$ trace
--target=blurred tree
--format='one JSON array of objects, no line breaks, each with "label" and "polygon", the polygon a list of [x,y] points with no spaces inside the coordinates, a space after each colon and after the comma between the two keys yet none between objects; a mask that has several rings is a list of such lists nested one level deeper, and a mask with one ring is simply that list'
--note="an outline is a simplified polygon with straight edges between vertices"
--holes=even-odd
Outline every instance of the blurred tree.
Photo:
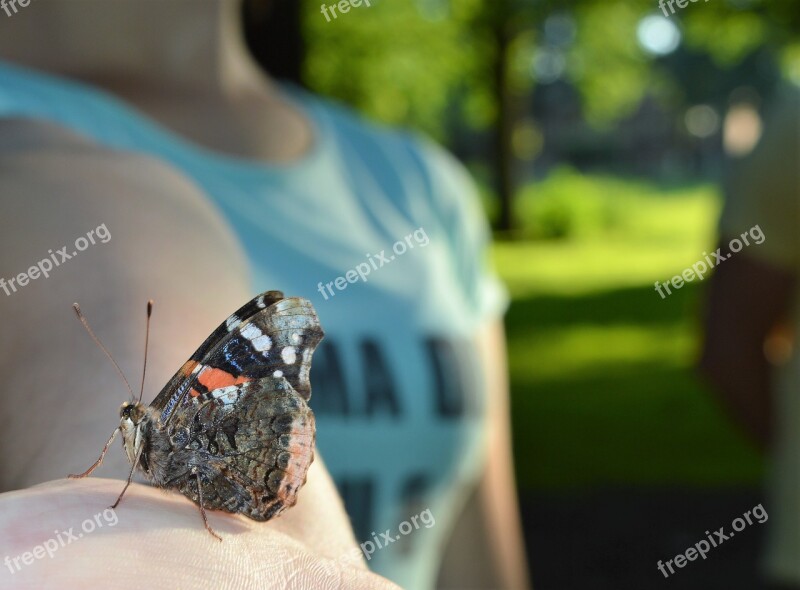
[{"label": "blurred tree", "polygon": [[[470,128],[488,138],[489,153],[473,148],[491,163],[494,191],[499,199],[498,229],[512,229],[512,198],[515,192],[515,131],[521,127],[528,146],[537,137],[526,112],[536,86],[560,79],[574,86],[581,96],[583,117],[594,126],[608,127],[635,111],[646,96],[664,101],[679,113],[705,92],[690,85],[693,81],[683,61],[645,49],[641,40],[643,19],[650,17],[652,35],[664,35],[677,30],[678,51],[708,57],[716,72],[734,71],[737,65],[758,55],[756,63],[773,62],[781,67],[785,75],[800,84],[800,13],[793,2],[767,2],[763,0],[722,0],[691,4],[665,19],[657,0],[374,0],[328,21],[321,11],[322,0],[245,0],[245,12],[252,25],[248,36],[253,49],[272,74],[302,80],[311,90],[344,101],[371,118],[388,124],[414,127],[446,143]],[[715,89],[717,100],[724,90],[718,83]],[[295,34],[301,25],[303,41]],[[270,19],[270,9],[281,17]]]},{"label": "blurred tree", "polygon": [[493,103],[487,99],[489,89],[482,78],[484,54],[493,48],[485,42],[477,42],[469,30],[481,7],[480,0],[372,0],[370,8],[365,5],[328,21],[321,13],[321,1],[305,1],[303,20],[308,56],[304,70],[304,78],[312,90],[343,100],[372,118],[395,125],[411,125],[440,139],[446,138],[449,108],[463,96],[468,102],[479,101],[482,108],[467,108],[467,119],[482,126],[490,124],[493,115],[484,111]]}]

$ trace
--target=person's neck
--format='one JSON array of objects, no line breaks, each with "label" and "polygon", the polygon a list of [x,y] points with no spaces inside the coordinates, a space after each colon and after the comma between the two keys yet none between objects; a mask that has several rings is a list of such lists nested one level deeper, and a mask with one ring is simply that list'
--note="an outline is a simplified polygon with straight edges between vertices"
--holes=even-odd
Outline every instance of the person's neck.
[{"label": "person's neck", "polygon": [[12,22],[5,23],[0,40],[0,57],[28,67],[68,77],[106,88],[127,98],[156,87],[166,93],[193,93],[222,96],[244,92],[265,81],[244,47],[239,16],[239,2],[235,0],[159,0],[155,3],[136,0],[41,0],[15,13]]},{"label": "person's neck", "polygon": [[206,147],[235,156],[285,162],[297,159],[310,149],[314,138],[311,124],[305,115],[286,100],[253,60],[244,44],[238,0],[38,0],[17,12],[0,33],[0,58],[31,68],[75,79],[110,91],[186,138]]}]

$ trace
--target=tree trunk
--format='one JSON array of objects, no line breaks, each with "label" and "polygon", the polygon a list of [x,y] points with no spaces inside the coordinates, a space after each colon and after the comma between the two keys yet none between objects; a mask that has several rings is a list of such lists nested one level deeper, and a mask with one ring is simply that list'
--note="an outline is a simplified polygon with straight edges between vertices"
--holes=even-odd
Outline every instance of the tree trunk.
[{"label": "tree trunk", "polygon": [[497,222],[497,229],[507,233],[514,229],[513,208],[514,180],[514,166],[512,144],[512,137],[514,122],[511,93],[508,82],[508,55],[511,38],[508,21],[509,9],[507,0],[499,0],[494,8],[493,33],[495,41],[495,55],[493,67],[494,89],[495,100],[497,107],[497,118],[494,133],[494,143],[493,164],[496,190],[500,203],[500,212]]}]

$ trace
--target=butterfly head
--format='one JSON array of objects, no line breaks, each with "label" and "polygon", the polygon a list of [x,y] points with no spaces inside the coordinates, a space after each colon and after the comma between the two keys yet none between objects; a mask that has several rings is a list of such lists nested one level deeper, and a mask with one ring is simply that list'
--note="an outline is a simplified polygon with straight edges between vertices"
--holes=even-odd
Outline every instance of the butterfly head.
[{"label": "butterfly head", "polygon": [[143,427],[146,422],[146,415],[145,406],[139,402],[126,402],[120,407],[120,430],[123,436],[123,442],[126,453],[130,462],[133,464],[142,446],[144,440],[143,433]]}]

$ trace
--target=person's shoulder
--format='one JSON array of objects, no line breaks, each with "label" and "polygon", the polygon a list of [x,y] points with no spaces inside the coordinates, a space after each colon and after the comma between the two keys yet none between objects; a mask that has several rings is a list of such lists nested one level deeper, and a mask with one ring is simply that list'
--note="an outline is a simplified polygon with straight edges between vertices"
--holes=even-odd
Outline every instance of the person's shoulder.
[{"label": "person's shoulder", "polygon": [[112,222],[117,226],[141,227],[147,231],[131,232],[131,244],[147,239],[190,240],[201,235],[207,243],[221,244],[218,249],[238,255],[238,245],[230,229],[206,194],[195,182],[169,163],[148,154],[108,147],[51,122],[32,119],[0,119],[0,193],[7,218],[0,220],[0,229],[13,233],[22,232],[33,243],[33,234],[44,236],[53,229],[49,221],[58,220],[58,230],[68,236],[82,228],[87,215]]},{"label": "person's shoulder", "polygon": [[149,182],[168,177],[172,180],[184,177],[175,168],[156,158],[139,152],[111,148],[98,143],[91,139],[53,122],[26,118],[0,119],[0,164],[15,164],[14,169],[22,173],[29,163],[45,175],[58,163],[57,172],[67,178],[87,166],[94,167],[96,172],[115,170],[130,172],[129,178]]},{"label": "person's shoulder", "polygon": [[[0,119],[0,183],[6,187],[13,186],[18,189],[14,194],[23,195],[25,200],[54,200],[54,189],[78,203],[82,201],[102,201],[107,203],[133,196],[151,195],[163,208],[177,208],[192,204],[206,207],[207,198],[194,182],[172,165],[151,155],[133,151],[111,148],[52,122],[33,119]],[[9,191],[5,191],[8,198],[13,198]]]}]

